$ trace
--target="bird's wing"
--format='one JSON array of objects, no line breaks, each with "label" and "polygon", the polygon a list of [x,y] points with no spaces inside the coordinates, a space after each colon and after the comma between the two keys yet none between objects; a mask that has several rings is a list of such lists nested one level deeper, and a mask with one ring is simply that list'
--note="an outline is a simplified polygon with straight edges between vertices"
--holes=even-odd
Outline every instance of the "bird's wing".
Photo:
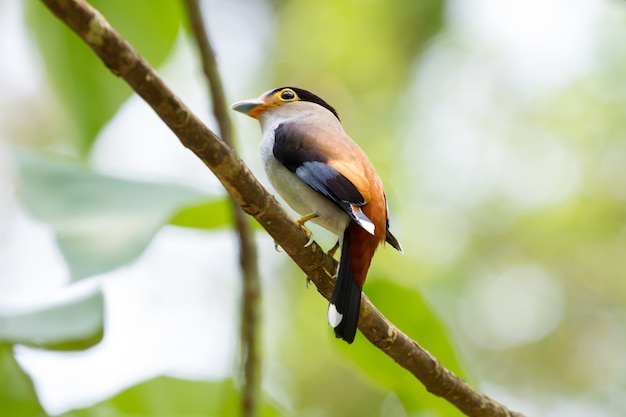
[{"label": "bird's wing", "polygon": [[364,156],[358,147],[341,130],[334,130],[330,133],[305,123],[287,122],[279,125],[275,130],[275,139],[273,151],[274,157],[309,186],[336,204],[369,233],[373,234],[375,228],[373,223],[360,208],[370,201],[369,181],[364,174],[364,169],[354,158],[354,153],[358,152]]}]

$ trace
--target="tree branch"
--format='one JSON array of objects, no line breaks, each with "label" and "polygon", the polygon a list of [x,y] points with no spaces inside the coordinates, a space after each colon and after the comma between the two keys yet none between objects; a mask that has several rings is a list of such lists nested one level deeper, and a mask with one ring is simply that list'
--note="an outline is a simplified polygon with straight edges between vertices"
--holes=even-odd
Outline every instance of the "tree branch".
[{"label": "tree branch", "polygon": [[[243,417],[254,417],[258,415],[261,374],[261,367],[259,333],[261,288],[256,245],[250,227],[249,219],[234,199],[231,197],[232,208],[235,225],[239,239],[239,262],[242,273],[241,326],[241,349],[243,368],[243,377],[241,407]],[[209,92],[212,102],[212,108],[218,124],[220,136],[226,144],[235,150],[232,125],[216,58],[201,11],[199,0],[185,0],[193,32],[199,51],[203,69],[208,82]]]},{"label": "tree branch", "polygon": [[[41,0],[53,13],[79,35],[93,50],[113,73],[122,78],[146,101],[177,136],[183,145],[192,151],[207,165],[242,208],[256,219],[314,283],[324,297],[329,298],[334,284],[330,271],[336,271],[336,262],[314,243],[309,247],[303,247],[308,239],[303,229],[293,221],[272,195],[262,187],[232,149],[211,131],[172,93],[155,72],[131,46],[114,31],[100,13],[82,0]],[[421,381],[428,391],[447,400],[468,416],[477,417],[523,417],[520,413],[514,412],[486,396],[473,390],[461,379],[443,367],[436,359],[387,320],[371,303],[367,297],[363,296],[359,326],[359,330],[375,345]]]}]

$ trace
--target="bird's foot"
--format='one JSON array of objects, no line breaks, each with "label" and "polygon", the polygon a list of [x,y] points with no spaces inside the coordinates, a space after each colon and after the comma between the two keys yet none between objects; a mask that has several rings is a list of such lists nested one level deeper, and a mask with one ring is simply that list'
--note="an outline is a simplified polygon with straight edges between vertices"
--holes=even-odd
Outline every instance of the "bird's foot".
[{"label": "bird's foot", "polygon": [[306,215],[296,219],[295,221],[303,228],[306,234],[309,239],[307,243],[303,246],[305,247],[310,247],[314,240],[313,238],[313,234],[305,225],[306,222],[315,218],[319,216],[315,213],[310,213]]}]

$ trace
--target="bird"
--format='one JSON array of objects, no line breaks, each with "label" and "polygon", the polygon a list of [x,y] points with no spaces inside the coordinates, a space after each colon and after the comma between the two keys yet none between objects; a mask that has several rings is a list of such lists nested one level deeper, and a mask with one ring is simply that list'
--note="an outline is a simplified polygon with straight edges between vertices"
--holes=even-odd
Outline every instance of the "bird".
[{"label": "bird", "polygon": [[306,229],[310,239],[307,245],[312,243],[312,234],[304,224],[310,220],[338,236],[338,244],[328,253],[332,256],[337,248],[341,247],[337,277],[327,311],[327,320],[334,330],[335,336],[351,344],[355,339],[361,303],[361,293],[372,258],[378,246],[385,241],[402,254],[402,246],[389,230],[389,211],[382,182],[366,154],[344,131],[337,111],[323,99],[309,91],[295,87],[281,87],[267,91],[256,98],[233,103],[232,109],[258,120],[263,133],[259,151],[262,164],[271,185],[289,206],[301,216],[296,221]]}]

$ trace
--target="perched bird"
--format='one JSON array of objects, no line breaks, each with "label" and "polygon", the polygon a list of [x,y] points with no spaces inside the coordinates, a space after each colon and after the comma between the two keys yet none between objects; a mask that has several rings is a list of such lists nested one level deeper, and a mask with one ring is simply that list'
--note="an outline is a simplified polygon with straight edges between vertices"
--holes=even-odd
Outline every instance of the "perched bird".
[{"label": "perched bird", "polygon": [[259,98],[237,102],[232,105],[233,109],[259,120],[263,136],[260,148],[260,155],[267,175],[272,186],[293,209],[303,216],[297,220],[302,225],[310,219],[338,236],[341,252],[335,287],[328,308],[327,318],[337,337],[351,344],[356,334],[361,300],[361,292],[374,252],[381,242],[386,241],[401,253],[401,245],[389,231],[388,210],[382,183],[366,154],[345,132],[335,109],[317,95],[303,89],[292,87],[281,87],[262,94]]}]

